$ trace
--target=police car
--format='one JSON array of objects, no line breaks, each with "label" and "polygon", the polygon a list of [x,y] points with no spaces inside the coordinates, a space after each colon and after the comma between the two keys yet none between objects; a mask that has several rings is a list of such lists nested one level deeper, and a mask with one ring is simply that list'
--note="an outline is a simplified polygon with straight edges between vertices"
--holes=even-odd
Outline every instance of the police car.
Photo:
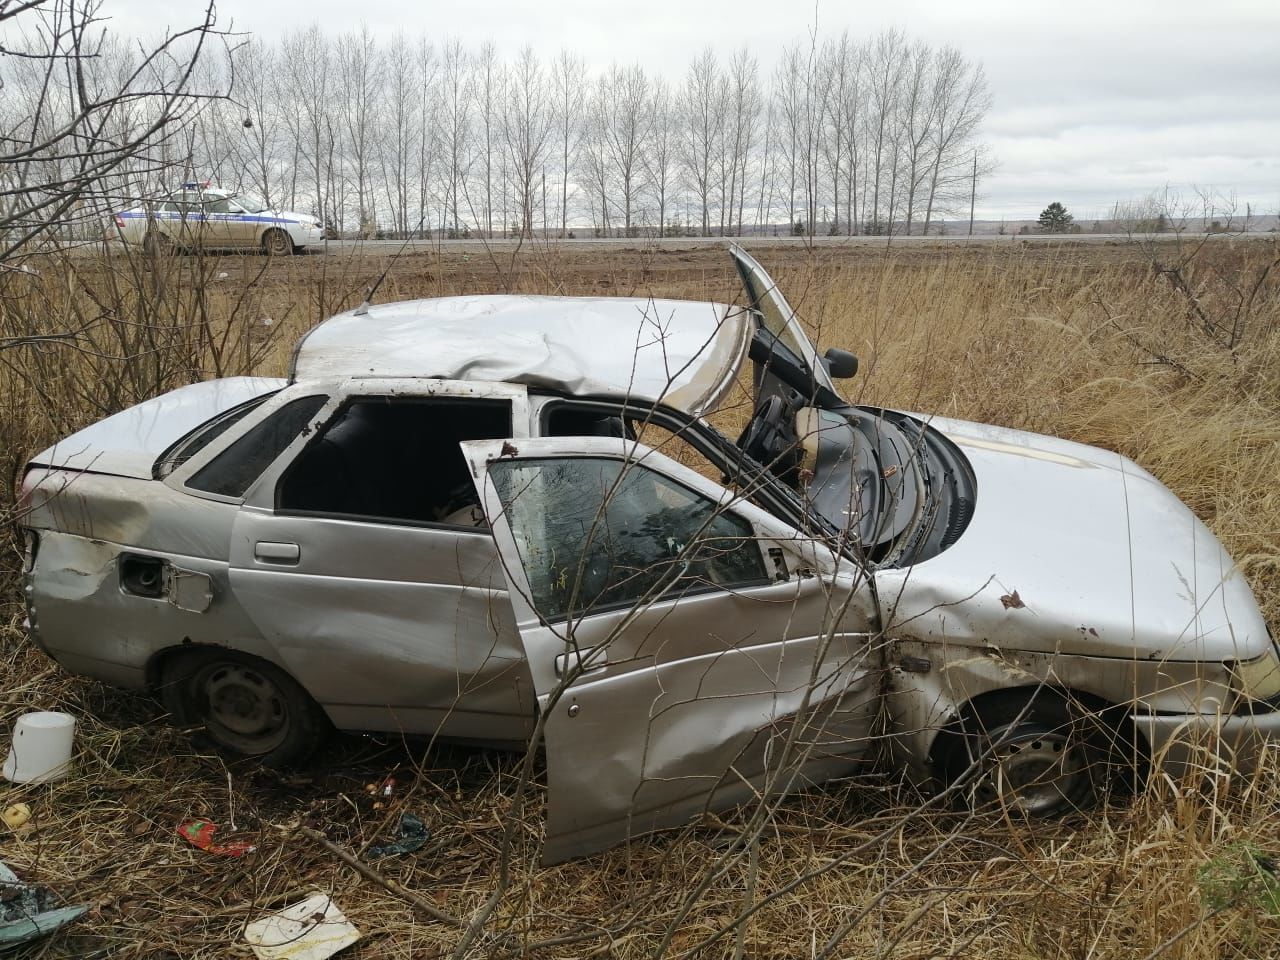
[{"label": "police car", "polygon": [[233,192],[211,187],[209,181],[184,183],[178,191],[161,201],[142,205],[114,214],[110,235],[127,243],[142,244],[148,251],[160,253],[171,250],[212,249],[257,249],[271,255],[287,255],[323,240],[323,227],[316,217],[296,212],[272,210],[260,199],[250,194]]}]

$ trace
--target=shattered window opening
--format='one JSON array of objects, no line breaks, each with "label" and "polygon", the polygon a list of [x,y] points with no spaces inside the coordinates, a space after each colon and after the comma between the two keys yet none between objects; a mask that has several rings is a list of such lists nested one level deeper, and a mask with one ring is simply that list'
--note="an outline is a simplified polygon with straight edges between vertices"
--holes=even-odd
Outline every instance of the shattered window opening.
[{"label": "shattered window opening", "polygon": [[379,522],[435,524],[474,529],[488,528],[459,442],[510,437],[512,430],[511,404],[507,401],[446,398],[418,398],[360,397],[348,402],[311,442],[285,474],[277,490],[277,509],[288,513],[348,517]]},{"label": "shattered window opening", "polygon": [[530,586],[532,604],[546,621],[705,590],[763,585],[772,582],[751,524],[713,501],[642,465],[612,459],[582,458],[495,462],[488,470],[504,506]]}]

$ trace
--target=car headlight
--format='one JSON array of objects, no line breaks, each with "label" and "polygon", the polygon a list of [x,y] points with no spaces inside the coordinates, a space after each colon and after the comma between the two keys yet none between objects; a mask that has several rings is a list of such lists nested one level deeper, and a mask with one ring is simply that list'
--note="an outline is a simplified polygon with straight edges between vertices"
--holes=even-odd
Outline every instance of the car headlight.
[{"label": "car headlight", "polygon": [[1233,712],[1240,713],[1270,712],[1280,709],[1280,659],[1273,648],[1261,657],[1247,661],[1237,661],[1229,665],[1236,696]]}]

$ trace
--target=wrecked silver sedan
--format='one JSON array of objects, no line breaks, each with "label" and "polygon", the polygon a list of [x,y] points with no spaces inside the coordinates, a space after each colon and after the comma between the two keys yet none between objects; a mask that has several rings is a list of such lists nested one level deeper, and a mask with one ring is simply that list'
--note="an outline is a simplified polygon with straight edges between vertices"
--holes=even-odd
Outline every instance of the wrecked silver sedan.
[{"label": "wrecked silver sedan", "polygon": [[[744,798],[842,775],[875,758],[956,793],[1043,815],[1090,804],[1115,768],[1137,771],[1156,757],[1177,770],[1221,761],[1246,770],[1280,729],[1280,660],[1248,585],[1210,531],[1153,476],[1115,453],[1002,428],[849,405],[835,383],[855,373],[855,358],[835,349],[820,357],[766,272],[735,247],[746,306],[639,299],[475,296],[364,306],[318,325],[298,343],[289,380],[232,378],[184,387],[89,426],[32,459],[22,483],[31,638],[68,670],[129,688],[157,690],[180,723],[202,725],[219,746],[279,764],[306,756],[329,727],[423,735],[494,745],[545,742],[549,785],[547,861],[580,854]],[[750,371],[755,413],[735,442],[706,420]]]}]

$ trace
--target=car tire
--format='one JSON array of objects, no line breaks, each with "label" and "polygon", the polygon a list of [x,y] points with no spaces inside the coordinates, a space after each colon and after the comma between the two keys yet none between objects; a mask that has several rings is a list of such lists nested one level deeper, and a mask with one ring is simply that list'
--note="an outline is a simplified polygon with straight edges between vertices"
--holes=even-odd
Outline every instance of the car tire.
[{"label": "car tire", "polygon": [[143,242],[144,253],[148,256],[153,257],[167,256],[174,252],[174,244],[170,238],[158,230],[151,230],[146,233]]},{"label": "car tire", "polygon": [[285,231],[278,229],[271,229],[264,234],[262,240],[262,248],[264,253],[269,256],[287,256],[294,253],[294,246],[290,237]]},{"label": "car tire", "polygon": [[1121,768],[1116,734],[1102,717],[1081,707],[1076,708],[1055,691],[1039,688],[1028,691],[1011,691],[987,697],[967,710],[967,715],[939,735],[932,752],[933,762],[945,787],[959,786],[958,795],[973,809],[996,807],[1032,819],[1047,819],[1095,807],[1105,795],[1113,778]]},{"label": "car tire", "polygon": [[162,702],[170,714],[183,726],[199,726],[217,748],[235,757],[254,758],[267,767],[288,767],[304,761],[316,750],[330,729],[327,717],[307,692],[281,668],[260,659],[222,649],[205,649],[173,655],[163,664],[160,677]]}]

